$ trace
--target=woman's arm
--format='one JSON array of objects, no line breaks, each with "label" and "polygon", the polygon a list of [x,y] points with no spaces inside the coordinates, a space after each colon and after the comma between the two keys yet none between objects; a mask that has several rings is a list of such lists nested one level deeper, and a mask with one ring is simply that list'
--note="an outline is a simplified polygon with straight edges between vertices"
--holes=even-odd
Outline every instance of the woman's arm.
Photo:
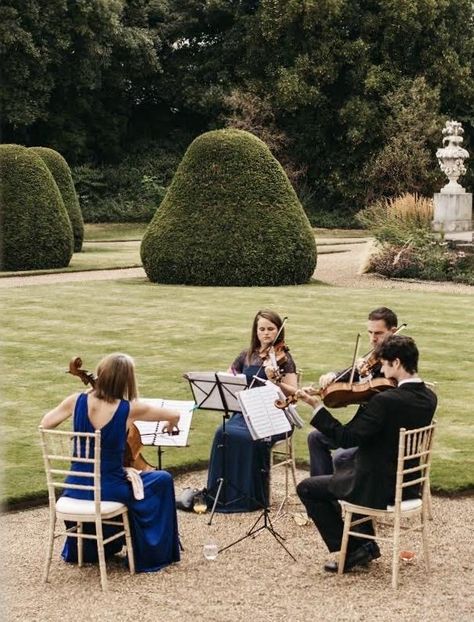
[{"label": "woman's arm", "polygon": [[138,420],[143,421],[166,421],[165,431],[171,432],[172,429],[177,426],[180,416],[178,411],[170,409],[157,407],[150,404],[139,399],[130,402],[130,408],[129,419],[131,423]]},{"label": "woman's arm", "polygon": [[46,429],[50,429],[56,427],[73,414],[78,394],[76,393],[69,396],[53,409],[43,416],[40,425]]}]

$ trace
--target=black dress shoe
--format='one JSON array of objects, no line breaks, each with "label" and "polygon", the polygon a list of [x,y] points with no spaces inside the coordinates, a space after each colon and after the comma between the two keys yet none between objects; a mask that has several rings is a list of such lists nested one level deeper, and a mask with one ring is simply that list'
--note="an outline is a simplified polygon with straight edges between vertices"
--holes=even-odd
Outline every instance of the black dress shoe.
[{"label": "black dress shoe", "polygon": [[[368,564],[373,558],[371,554],[365,546],[361,546],[350,554],[346,556],[343,573],[345,573],[349,571],[356,566],[367,566]],[[334,573],[338,571],[338,562],[333,561],[325,563],[324,567],[325,571]]]}]

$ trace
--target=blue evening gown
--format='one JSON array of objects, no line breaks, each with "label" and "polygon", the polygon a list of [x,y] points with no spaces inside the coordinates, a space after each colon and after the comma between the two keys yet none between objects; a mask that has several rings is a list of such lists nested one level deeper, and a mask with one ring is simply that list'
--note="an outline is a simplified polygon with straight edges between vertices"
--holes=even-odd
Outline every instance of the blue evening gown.
[{"label": "blue evening gown", "polygon": [[[123,467],[123,459],[126,443],[126,423],[130,406],[128,401],[122,399],[112,418],[101,430],[101,499],[105,501],[117,501],[125,504],[128,508],[132,537],[136,572],[149,572],[156,571],[180,559],[178,532],[174,487],[171,475],[165,471],[155,471],[141,473],[144,485],[144,499],[139,501],[134,498],[130,482],[126,479]],[[80,432],[96,432],[88,416],[88,405],[87,394],[83,393],[77,398],[73,423],[74,430]],[[61,555],[68,562],[77,562],[77,542],[75,538],[68,537]],[[96,542],[88,539],[83,541],[85,562],[98,562]],[[65,488],[64,496],[86,499],[93,499],[93,492]],[[124,539],[118,538],[105,546],[107,558],[120,551],[124,543]],[[84,478],[69,476],[65,482],[85,484]],[[79,463],[74,466],[84,471],[91,471],[92,464]],[[104,525],[104,538],[113,533],[114,527]],[[96,530],[93,524],[85,524],[84,529]]]},{"label": "blue evening gown", "polygon": [[[236,412],[225,422],[225,428],[227,439],[225,454],[225,479],[215,511],[224,513],[247,512],[263,509],[268,504],[270,456],[271,446],[279,440],[285,438],[285,434],[276,435],[266,440],[253,440],[241,412]],[[223,424],[216,431],[211,450],[209,465],[207,486],[208,496],[208,507],[212,507],[218,488],[218,479],[222,477],[224,465],[223,440]],[[249,365],[244,363],[241,369],[237,366],[236,371],[246,374],[248,387],[252,382],[254,374],[266,379],[265,370],[259,365]],[[289,355],[290,362],[287,366],[286,373],[294,372],[295,368],[293,361]]]}]

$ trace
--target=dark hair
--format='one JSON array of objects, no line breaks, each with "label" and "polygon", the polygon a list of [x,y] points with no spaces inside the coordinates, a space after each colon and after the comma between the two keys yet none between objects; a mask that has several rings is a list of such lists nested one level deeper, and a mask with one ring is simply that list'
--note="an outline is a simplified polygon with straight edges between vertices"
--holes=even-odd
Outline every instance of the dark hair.
[{"label": "dark hair", "polygon": [[96,371],[97,377],[94,392],[97,397],[108,402],[112,402],[117,399],[135,400],[138,396],[137,385],[135,375],[134,361],[130,356],[120,353],[113,353],[102,359],[98,365]]},{"label": "dark hair", "polygon": [[398,358],[404,368],[408,373],[413,374],[417,372],[418,368],[419,351],[414,341],[411,337],[399,335],[390,335],[385,339],[376,347],[375,352],[377,358],[386,360],[392,362]]},{"label": "dark hair", "polygon": [[[258,311],[254,319],[252,327],[250,347],[249,354],[256,351],[260,348],[260,341],[258,340],[257,333],[258,319],[263,318],[271,322],[276,326],[279,331],[283,323],[282,319],[277,313],[267,309],[262,310]],[[278,341],[284,341],[285,333],[285,329],[283,328],[279,336]]]},{"label": "dark hair", "polygon": [[381,320],[385,322],[386,328],[390,329],[398,326],[398,319],[396,314],[390,309],[386,307],[379,307],[368,314],[368,320],[373,321]]}]

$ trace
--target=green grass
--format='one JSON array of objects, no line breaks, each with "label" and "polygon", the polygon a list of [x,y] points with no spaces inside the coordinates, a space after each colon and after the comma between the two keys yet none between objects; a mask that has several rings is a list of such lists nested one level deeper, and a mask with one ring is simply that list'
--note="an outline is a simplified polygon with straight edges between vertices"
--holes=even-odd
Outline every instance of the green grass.
[{"label": "green grass", "polygon": [[[395,309],[401,321],[406,321],[420,348],[422,377],[438,383],[439,409],[432,484],[438,490],[454,491],[472,487],[474,483],[474,462],[472,456],[474,384],[472,380],[472,314],[473,296],[388,290],[351,290],[314,284],[279,288],[208,288],[154,285],[141,278],[100,282],[89,281],[5,289],[0,294],[4,309],[0,335],[3,356],[1,373],[3,414],[0,429],[3,446],[5,489],[4,498],[11,501],[40,494],[46,488],[36,429],[42,415],[68,394],[82,389],[79,380],[65,373],[70,358],[80,354],[86,368],[91,369],[103,355],[117,350],[128,352],[136,359],[139,383],[142,396],[175,399],[191,399],[191,393],[182,373],[192,370],[223,370],[247,346],[252,318],[259,308],[270,307],[288,316],[287,340],[298,366],[304,369],[304,383],[315,382],[321,373],[349,365],[357,331],[363,331],[368,310],[384,304]],[[207,460],[214,431],[221,421],[219,413],[196,410],[188,448],[168,449],[164,455],[164,467],[201,464]],[[307,460],[306,436],[311,428],[307,427],[295,435],[297,458]],[[345,420],[354,412],[354,407],[333,412]],[[299,409],[307,422],[311,411],[304,405]]]},{"label": "green grass", "polygon": [[147,223],[89,223],[84,225],[84,236],[86,241],[112,241],[135,240],[141,240],[147,227]]}]

